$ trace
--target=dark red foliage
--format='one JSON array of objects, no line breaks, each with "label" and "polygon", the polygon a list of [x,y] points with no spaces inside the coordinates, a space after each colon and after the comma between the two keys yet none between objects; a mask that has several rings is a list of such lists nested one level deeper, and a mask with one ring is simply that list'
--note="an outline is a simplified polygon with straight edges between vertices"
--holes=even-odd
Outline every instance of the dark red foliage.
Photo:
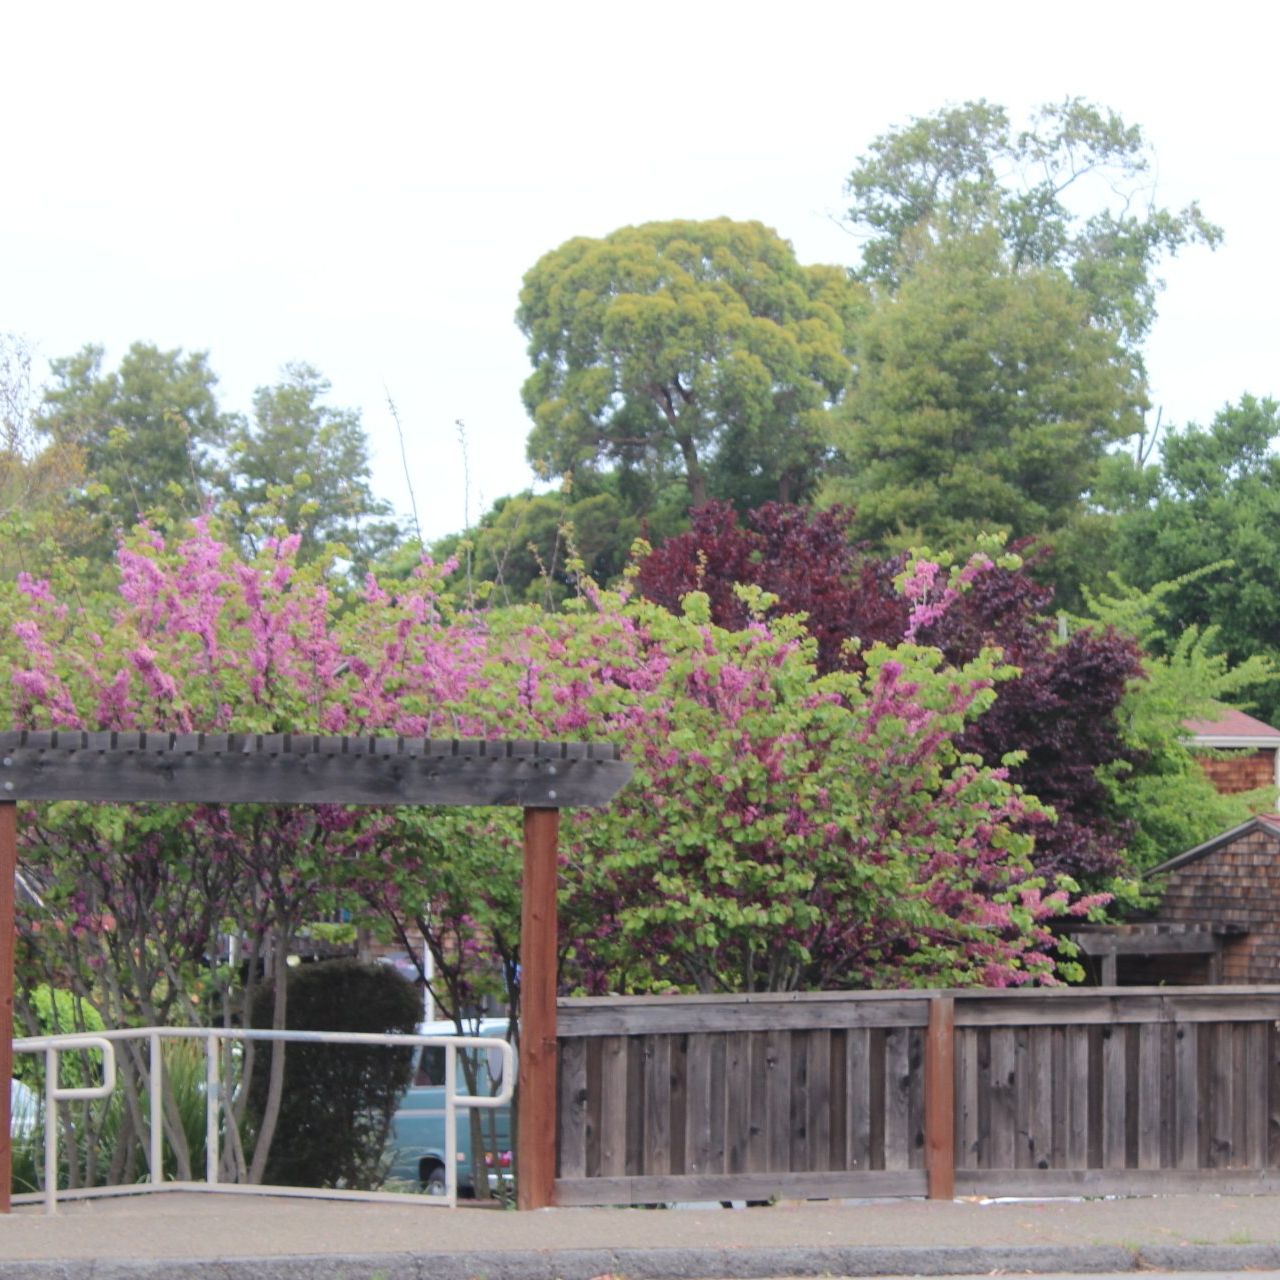
[{"label": "dark red foliage", "polygon": [[[962,745],[995,765],[1011,750],[1026,752],[1026,760],[1011,772],[1014,780],[1058,811],[1058,825],[1038,832],[1036,862],[1044,872],[1069,874],[1089,884],[1118,870],[1129,831],[1109,814],[1106,792],[1097,777],[1098,766],[1126,757],[1115,714],[1128,681],[1141,672],[1141,655],[1134,641],[1113,631],[1080,630],[1059,645],[1049,610],[1054,592],[1031,576],[1037,556],[1017,570],[995,569],[981,576],[940,621],[920,634],[919,641],[938,646],[952,663],[967,661],[985,645],[999,646],[1022,675],[1001,685],[996,705],[967,731]],[[820,670],[860,666],[861,658],[846,642],[856,636],[866,648],[878,641],[900,643],[907,624],[907,606],[892,582],[903,566],[901,559],[883,561],[864,555],[847,539],[852,513],[839,508],[821,512],[771,503],[751,513],[744,528],[729,505],[712,503],[694,512],[692,531],[665,541],[643,563],[637,584],[645,596],[674,610],[688,591],[707,592],[715,622],[737,628],[748,620],[746,608],[733,592],[734,583],[753,583],[780,597],[773,613],[806,613],[818,644]]]},{"label": "dark red foliage", "polygon": [[999,646],[1022,675],[1001,685],[996,705],[966,731],[961,744],[994,764],[1011,749],[1025,751],[1027,760],[1013,771],[1013,779],[1058,811],[1057,826],[1037,835],[1036,863],[1043,872],[1068,874],[1089,883],[1121,869],[1121,852],[1130,834],[1126,825],[1111,818],[1106,790],[1097,778],[1098,766],[1127,757],[1115,714],[1129,681],[1141,673],[1141,654],[1135,641],[1112,630],[1079,629],[1061,644],[1055,642],[1055,623],[1045,613],[1052,601],[1052,590],[1034,580],[1026,564],[1016,571],[997,569],[980,577],[937,626],[921,631],[920,641],[937,645],[953,663],[973,656],[984,644]]},{"label": "dark red foliage", "polygon": [[853,512],[839,506],[822,511],[771,502],[749,513],[750,527],[742,527],[731,504],[713,501],[692,512],[692,531],[667,539],[644,560],[637,580],[642,595],[676,612],[686,594],[699,589],[709,596],[713,621],[736,630],[749,620],[748,610],[732,589],[739,583],[757,585],[780,598],[773,614],[807,613],[809,631],[818,641],[820,670],[829,671],[842,665],[841,651],[847,640],[856,635],[866,643],[900,641],[906,625],[907,604],[894,592],[891,573],[881,563],[864,559],[848,539]]}]

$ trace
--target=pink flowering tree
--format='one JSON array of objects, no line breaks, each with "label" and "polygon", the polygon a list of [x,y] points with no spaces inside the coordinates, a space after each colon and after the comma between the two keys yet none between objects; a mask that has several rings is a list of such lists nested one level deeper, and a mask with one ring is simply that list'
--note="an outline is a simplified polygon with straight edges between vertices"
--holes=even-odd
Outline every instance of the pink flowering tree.
[{"label": "pink flowering tree", "polygon": [[[574,813],[567,824],[563,864],[564,986],[588,991],[763,990],[944,984],[1006,985],[1068,976],[1048,921],[1064,913],[1085,914],[1100,900],[1072,898],[1072,883],[1048,885],[1031,870],[1031,834],[1044,817],[1035,801],[955,745],[967,722],[991,704],[1005,671],[989,653],[959,669],[947,668],[936,650],[911,644],[873,647],[863,673],[816,674],[814,645],[796,620],[786,618],[727,632],[708,621],[705,597],[690,596],[680,616],[626,595],[589,591],[575,613],[509,612],[491,620],[491,648],[505,680],[492,671],[481,699],[500,709],[512,736],[612,737],[637,766],[636,780],[602,814]],[[977,563],[944,573],[914,565],[918,609],[931,611],[983,568]]]},{"label": "pink flowering tree", "polygon": [[[29,975],[71,984],[112,1025],[239,1020],[259,974],[277,973],[304,926],[331,910],[343,889],[340,868],[372,851],[384,837],[390,818],[341,808],[104,806],[50,805],[25,808],[24,859],[41,885],[43,909],[28,904],[22,922]],[[346,612],[317,567],[298,568],[295,538],[268,545],[259,560],[247,564],[202,525],[175,546],[145,529],[120,550],[118,596],[104,602],[22,576],[4,600],[10,651],[12,724],[31,727],[259,732],[339,729],[364,698],[370,677],[359,651],[360,606]],[[283,1054],[272,1054],[270,1105],[251,1161],[231,1142],[228,1174],[256,1180],[262,1172],[283,1075]],[[432,705],[447,703],[464,666],[443,660],[444,692],[427,696]],[[191,1176],[184,1136],[176,1124],[172,1136],[181,1175]],[[284,1026],[286,985],[277,982],[275,1025]],[[433,593],[424,569],[417,616],[423,617]],[[128,1088],[131,1124],[142,1129],[136,1089]],[[233,964],[224,939],[243,949]]]},{"label": "pink flowering tree", "polygon": [[[107,601],[80,598],[72,586],[22,579],[0,599],[5,616],[12,720],[16,726],[615,740],[637,767],[635,780],[607,810],[571,814],[563,830],[563,987],[585,991],[748,990],[1052,981],[1066,975],[1048,921],[1097,905],[1033,874],[1030,855],[1039,805],[956,744],[966,724],[990,705],[1006,672],[989,652],[955,669],[934,649],[909,641],[868,651],[864,671],[818,674],[815,645],[795,618],[764,620],[769,598],[747,590],[748,625],[731,631],[712,624],[705,597],[690,596],[681,614],[588,583],[565,611],[451,612],[439,591],[448,568],[428,565],[390,589],[370,578],[358,598],[338,597],[319,566],[298,566],[295,538],[271,543],[249,563],[202,525],[176,543],[143,529],[120,551],[118,595]],[[435,953],[453,1012],[495,982],[518,1002],[519,823],[501,811],[454,811],[50,805],[29,810],[23,856],[44,884],[46,909],[24,915],[27,962],[72,979],[111,1024],[232,1018],[263,960],[278,964],[306,924],[335,905],[362,904],[367,919],[394,937],[421,930]],[[944,574],[931,560],[910,565],[901,584],[912,607],[911,636],[934,621],[990,562],[978,560]],[[238,938],[249,952],[245,966],[218,964],[220,935]],[[267,1131],[252,1159],[232,1150],[233,1173],[254,1178]]]}]

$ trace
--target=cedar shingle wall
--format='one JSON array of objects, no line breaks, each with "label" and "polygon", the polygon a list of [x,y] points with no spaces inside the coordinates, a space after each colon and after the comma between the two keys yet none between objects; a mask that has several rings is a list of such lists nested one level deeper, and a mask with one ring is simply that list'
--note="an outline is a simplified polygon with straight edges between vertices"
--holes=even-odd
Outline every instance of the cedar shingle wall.
[{"label": "cedar shingle wall", "polygon": [[1248,936],[1227,942],[1223,957],[1223,979],[1232,982],[1265,983],[1280,981],[1280,838],[1256,829],[1167,876],[1167,887],[1160,910],[1160,918],[1211,925],[1241,925],[1249,930]]},{"label": "cedar shingle wall", "polygon": [[1220,759],[1201,759],[1200,763],[1204,771],[1218,791],[1225,794],[1233,794],[1275,785],[1275,749],[1255,751],[1233,751]]}]

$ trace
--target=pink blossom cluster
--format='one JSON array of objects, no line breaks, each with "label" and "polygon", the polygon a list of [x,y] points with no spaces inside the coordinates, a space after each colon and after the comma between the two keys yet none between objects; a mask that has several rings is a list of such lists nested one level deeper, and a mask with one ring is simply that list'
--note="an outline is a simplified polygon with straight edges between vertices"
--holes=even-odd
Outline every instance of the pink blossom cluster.
[{"label": "pink blossom cluster", "polygon": [[[635,782],[605,812],[575,814],[566,825],[562,865],[567,984],[588,990],[873,985],[1054,980],[1057,963],[1049,919],[1098,906],[1033,879],[1023,827],[1048,820],[997,771],[961,755],[955,742],[992,695],[995,660],[954,670],[914,644],[868,655],[866,674],[816,674],[812,643],[795,620],[754,621],[738,632],[708,624],[692,599],[685,617],[587,583],[574,610],[454,611],[443,591],[450,567],[424,563],[402,581],[367,580],[356,597],[336,590],[319,569],[297,564],[298,538],[277,539],[246,561],[202,523],[174,544],[145,529],[120,551],[120,594],[110,609],[62,604],[48,583],[24,580],[12,634],[11,706],[16,725],[51,727],[612,740],[636,766]],[[462,961],[512,925],[519,838],[515,825],[478,814],[447,828],[469,862],[420,815],[359,815],[329,806],[313,812],[270,810],[249,819],[209,808],[186,815],[177,837],[199,853],[205,894],[247,893],[265,921],[292,921],[328,895],[355,893],[394,920],[430,920],[454,941],[440,955]],[[182,877],[134,814],[121,841],[101,840],[83,874],[95,893],[70,905],[78,927],[100,934],[146,912],[149,857],[178,916],[191,908]],[[902,583],[913,610],[909,639],[941,615],[991,562],[981,556],[944,579],[936,562],[917,560]],[[219,926],[206,913],[185,938],[197,950]]]}]

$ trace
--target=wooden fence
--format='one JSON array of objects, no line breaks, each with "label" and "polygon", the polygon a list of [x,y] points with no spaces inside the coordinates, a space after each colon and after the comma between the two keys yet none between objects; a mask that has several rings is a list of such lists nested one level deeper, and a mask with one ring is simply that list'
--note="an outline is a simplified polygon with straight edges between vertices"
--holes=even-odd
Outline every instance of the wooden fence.
[{"label": "wooden fence", "polygon": [[1191,989],[1135,988],[583,999],[559,1001],[559,1126],[555,1198],[558,1204],[625,1204],[680,1200],[971,1194],[1030,1195],[1280,1190],[1280,986]]}]

